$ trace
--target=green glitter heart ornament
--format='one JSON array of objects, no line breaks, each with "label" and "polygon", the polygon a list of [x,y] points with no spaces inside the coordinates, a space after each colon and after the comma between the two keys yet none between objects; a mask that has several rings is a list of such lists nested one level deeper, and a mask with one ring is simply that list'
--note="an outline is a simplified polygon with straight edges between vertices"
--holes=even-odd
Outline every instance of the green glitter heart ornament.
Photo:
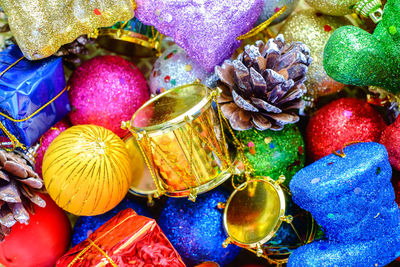
[{"label": "green glitter heart ornament", "polygon": [[400,93],[400,1],[394,0],[388,0],[384,10],[382,20],[378,25],[373,34],[371,34],[359,28],[352,26],[348,26],[342,27],[335,31],[327,43],[325,48],[323,64],[327,74],[335,80],[345,84],[364,86],[375,86],[382,87],[388,91],[394,93]]},{"label": "green glitter heart ornament", "polygon": [[259,131],[254,129],[243,131],[237,131],[236,134],[237,137],[245,147],[244,151],[247,159],[254,171],[252,175],[259,176],[268,176],[275,180],[279,180],[279,176],[283,175],[286,177],[284,185],[288,185],[291,179],[296,172],[303,168],[305,163],[304,142],[301,133],[296,125],[287,125],[280,131],[271,131],[273,130]]}]

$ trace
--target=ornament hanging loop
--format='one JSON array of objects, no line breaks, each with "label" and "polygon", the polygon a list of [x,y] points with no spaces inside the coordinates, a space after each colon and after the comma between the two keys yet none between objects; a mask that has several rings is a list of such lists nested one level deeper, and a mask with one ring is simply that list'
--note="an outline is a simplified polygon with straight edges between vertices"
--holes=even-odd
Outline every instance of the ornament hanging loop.
[{"label": "ornament hanging loop", "polygon": [[346,154],[344,152],[344,148],[345,148],[350,145],[358,143],[362,143],[362,141],[352,141],[347,143],[340,149],[340,153],[339,153],[336,151],[331,152],[333,153],[333,154],[342,158],[345,158],[346,156]]}]

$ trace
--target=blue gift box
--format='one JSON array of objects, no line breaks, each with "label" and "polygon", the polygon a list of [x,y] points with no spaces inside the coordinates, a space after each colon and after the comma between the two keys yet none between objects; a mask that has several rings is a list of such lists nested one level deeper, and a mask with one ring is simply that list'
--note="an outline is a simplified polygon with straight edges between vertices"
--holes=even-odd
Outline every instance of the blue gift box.
[{"label": "blue gift box", "polygon": [[31,61],[23,57],[22,53],[16,45],[12,45],[0,53],[0,73],[5,72],[0,77],[0,118],[0,122],[4,125],[1,136],[6,136],[13,135],[21,143],[27,147],[31,146],[49,129],[66,115],[71,109],[66,89],[66,83],[63,69],[62,58],[52,57],[47,59],[38,61]]}]

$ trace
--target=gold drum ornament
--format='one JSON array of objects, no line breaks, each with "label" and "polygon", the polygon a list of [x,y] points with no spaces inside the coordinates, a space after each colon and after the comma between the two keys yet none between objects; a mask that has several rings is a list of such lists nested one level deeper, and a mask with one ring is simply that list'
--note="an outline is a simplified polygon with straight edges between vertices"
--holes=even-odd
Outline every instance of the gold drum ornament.
[{"label": "gold drum ornament", "polygon": [[[297,207],[291,200],[289,191],[281,184],[284,180],[283,175],[277,182],[269,177],[255,177],[236,188],[226,203],[220,203],[219,206],[224,209],[223,221],[225,230],[228,236],[227,240],[223,244],[224,247],[233,244],[247,249],[268,260],[270,264],[274,264],[281,265],[286,263],[291,252],[298,247],[304,244],[311,242],[314,238],[316,230],[313,219],[310,214]],[[294,215],[287,215],[288,211]]]},{"label": "gold drum ornament", "polygon": [[123,22],[119,22],[110,27],[101,28],[94,31],[89,37],[96,39],[100,46],[111,51],[128,56],[141,57],[152,57],[161,54],[161,42],[164,36],[158,32],[153,26],[149,26],[142,23],[135,17],[130,20]]},{"label": "gold drum ornament", "polygon": [[230,177],[233,169],[222,125],[217,114],[212,107],[212,103],[217,91],[212,92],[204,85],[195,83],[168,90],[145,103],[133,116],[131,121],[122,123],[124,128],[128,128],[137,141],[146,163],[154,180],[157,190],[155,197],[164,194],[173,197],[187,197],[194,201],[197,195],[210,190],[221,184]]}]

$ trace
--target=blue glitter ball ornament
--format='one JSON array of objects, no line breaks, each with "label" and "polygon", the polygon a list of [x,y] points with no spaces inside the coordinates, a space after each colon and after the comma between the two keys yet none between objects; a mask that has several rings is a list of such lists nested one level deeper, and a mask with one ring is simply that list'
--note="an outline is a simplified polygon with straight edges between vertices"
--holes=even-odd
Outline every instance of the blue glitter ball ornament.
[{"label": "blue glitter ball ornament", "polygon": [[213,261],[223,266],[230,263],[237,256],[241,249],[234,245],[230,245],[226,248],[221,247],[227,236],[224,231],[223,224],[223,211],[216,208],[219,202],[226,202],[229,196],[227,192],[217,189],[210,192],[198,196],[195,202],[191,202],[186,199],[169,198],[166,203],[158,222],[161,228],[187,265],[192,266],[207,261]]},{"label": "blue glitter ball ornament", "polygon": [[347,147],[343,151],[345,157],[331,154],[302,169],[295,175],[290,183],[290,187],[294,202],[311,213],[316,221],[325,230],[326,240],[311,243],[295,250],[289,258],[288,267],[295,266],[384,266],[400,256],[400,211],[395,201],[395,196],[391,181],[392,170],[388,158],[388,154],[384,146],[376,143],[371,142],[357,144]]},{"label": "blue glitter ball ornament", "polygon": [[74,246],[85,240],[88,236],[113,217],[119,212],[128,208],[133,209],[137,214],[142,215],[148,217],[153,217],[148,209],[145,205],[135,201],[134,199],[129,198],[125,198],[122,202],[113,209],[105,214],[94,216],[83,216],[79,217],[75,225],[72,240],[72,246]]}]

